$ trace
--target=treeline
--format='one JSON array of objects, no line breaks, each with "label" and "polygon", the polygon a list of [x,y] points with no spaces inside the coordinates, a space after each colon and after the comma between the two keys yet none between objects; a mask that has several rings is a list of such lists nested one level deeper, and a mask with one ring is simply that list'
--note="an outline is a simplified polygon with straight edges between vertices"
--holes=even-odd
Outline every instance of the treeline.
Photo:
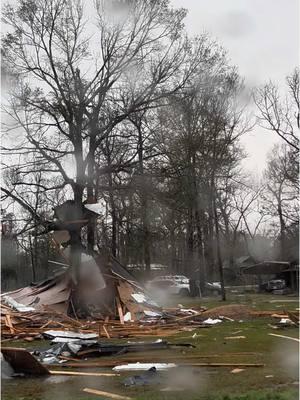
[{"label": "treeline", "polygon": [[[92,12],[78,0],[28,0],[4,7],[3,16],[9,32],[2,41],[3,65],[8,95],[4,106],[6,114],[6,130],[3,142],[3,200],[9,212],[12,202],[17,210],[11,219],[20,219],[9,232],[21,241],[37,279],[45,268],[49,251],[40,251],[46,239],[39,235],[53,216],[52,208],[71,198],[80,207],[86,202],[101,202],[103,211],[96,223],[91,223],[79,233],[88,250],[107,249],[125,264],[141,265],[149,275],[151,263],[167,264],[171,270],[199,279],[202,285],[208,279],[222,279],[224,259],[228,259],[232,265],[236,257],[255,251],[256,236],[263,233],[278,241],[279,252],[268,248],[272,257],[294,258],[293,244],[298,232],[297,198],[298,138],[294,127],[299,128],[299,70],[295,71],[287,80],[290,91],[289,114],[283,107],[274,85],[270,84],[256,92],[255,99],[261,123],[281,136],[285,143],[273,153],[268,163],[265,182],[258,185],[241,170],[241,162],[248,150],[241,147],[240,137],[251,130],[253,124],[248,115],[245,88],[236,68],[229,63],[225,51],[207,35],[189,38],[184,27],[185,10],[172,8],[167,0],[143,0],[119,2],[96,1]],[[266,225],[274,231],[261,232]]]}]

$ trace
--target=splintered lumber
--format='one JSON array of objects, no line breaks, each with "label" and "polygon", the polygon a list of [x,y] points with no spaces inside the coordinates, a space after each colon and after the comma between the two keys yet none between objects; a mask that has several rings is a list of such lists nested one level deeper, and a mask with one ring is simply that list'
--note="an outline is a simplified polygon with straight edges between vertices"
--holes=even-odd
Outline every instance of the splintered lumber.
[{"label": "splintered lumber", "polygon": [[234,367],[251,367],[255,368],[260,367],[264,367],[265,365],[266,364],[258,363],[183,363],[185,364],[181,364],[181,366],[185,366],[202,367]]},{"label": "splintered lumber", "polygon": [[299,324],[299,313],[291,312],[293,311],[288,311],[287,313],[290,320],[296,324]]},{"label": "splintered lumber", "polygon": [[244,339],[247,337],[243,336],[228,336],[230,337],[226,337],[223,339],[230,340],[235,340]]},{"label": "splintered lumber", "polygon": [[68,361],[72,361],[77,362],[77,363],[81,361],[80,359],[72,358],[73,357],[62,356],[60,355],[56,357],[59,357],[57,358]]},{"label": "splintered lumber", "polygon": [[273,318],[281,319],[284,318],[288,318],[290,317],[286,314],[279,314],[275,313],[270,316]]},{"label": "splintered lumber", "polygon": [[83,391],[87,393],[93,394],[117,400],[132,400],[132,398],[127,396],[124,396],[112,393],[107,392],[94,389],[86,388],[84,388]]},{"label": "splintered lumber", "polygon": [[287,336],[276,334],[271,333],[267,334],[269,335],[282,338],[289,339],[295,341],[300,342],[300,340],[297,338]]},{"label": "splintered lumber", "polygon": [[104,373],[90,372],[86,372],[68,371],[50,370],[50,374],[55,375],[61,375],[80,376],[88,376],[101,377],[106,376],[104,377],[120,376],[119,374],[113,373]]},{"label": "splintered lumber", "polygon": [[13,335],[15,332],[15,330],[12,324],[11,318],[9,314],[5,315],[6,326],[8,326],[10,330],[10,331]]},{"label": "splintered lumber", "polygon": [[117,308],[118,310],[120,321],[123,326],[124,324],[124,317],[122,309],[119,298],[117,296],[116,298]]},{"label": "splintered lumber", "polygon": [[106,325],[103,325],[103,329],[105,333],[105,334],[109,340],[111,338],[105,326]]},{"label": "splintered lumber", "polygon": [[63,319],[68,321],[74,325],[80,326],[83,324],[77,320],[74,319],[63,313],[56,310],[55,310],[50,306],[45,305],[44,308],[48,310],[49,310],[49,312],[57,315],[58,316],[62,317]]},{"label": "splintered lumber", "polygon": [[276,314],[277,316],[278,314],[278,318],[284,317],[284,312],[276,310],[261,310],[257,311],[251,311],[250,314],[251,317],[270,317]]},{"label": "splintered lumber", "polygon": [[180,318],[176,318],[175,321],[175,322],[179,323],[178,322],[186,321],[202,315],[203,313],[201,312],[199,313],[198,313],[186,316]]}]

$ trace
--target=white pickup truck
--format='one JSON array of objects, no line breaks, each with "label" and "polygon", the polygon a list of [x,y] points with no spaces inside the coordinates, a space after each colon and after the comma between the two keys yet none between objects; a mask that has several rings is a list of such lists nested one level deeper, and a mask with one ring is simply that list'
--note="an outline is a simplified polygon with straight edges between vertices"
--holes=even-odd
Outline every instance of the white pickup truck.
[{"label": "white pickup truck", "polygon": [[177,295],[185,297],[190,295],[190,291],[189,280],[186,276],[180,275],[169,275],[165,276],[161,276],[157,277],[152,280],[147,282],[145,287],[151,292],[165,292],[171,295]]}]

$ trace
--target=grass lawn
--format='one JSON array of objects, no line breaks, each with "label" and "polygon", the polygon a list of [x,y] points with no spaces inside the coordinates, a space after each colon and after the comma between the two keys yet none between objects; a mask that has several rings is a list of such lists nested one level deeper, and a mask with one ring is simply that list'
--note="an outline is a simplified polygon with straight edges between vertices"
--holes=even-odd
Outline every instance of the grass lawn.
[{"label": "grass lawn", "polygon": [[[172,350],[155,351],[151,353],[152,361],[163,362],[168,361],[168,356],[182,358],[194,362],[245,363],[264,363],[265,367],[255,368],[246,368],[237,374],[231,373],[233,368],[200,367],[188,367],[171,369],[167,372],[161,372],[162,380],[161,384],[128,388],[123,386],[122,382],[125,376],[139,374],[135,372],[122,373],[120,377],[94,378],[68,377],[53,376],[45,379],[17,379],[2,381],[2,398],[6,400],[58,400],[101,399],[101,397],[83,393],[81,389],[85,387],[121,394],[139,400],[163,399],[168,400],[194,400],[198,399],[217,400],[298,400],[298,342],[268,335],[269,332],[298,338],[298,329],[293,327],[274,331],[268,324],[272,323],[272,318],[257,318],[243,321],[225,322],[212,327],[182,332],[175,336],[166,338],[171,342],[175,343],[186,342],[193,343],[196,347],[191,349],[176,348]],[[226,304],[235,303],[245,304],[256,310],[294,310],[299,307],[295,297],[247,294],[242,296],[234,295],[229,296]],[[185,306],[192,307],[206,306],[208,308],[225,304],[217,299],[180,299],[174,300],[173,305],[179,302]],[[168,386],[174,388],[181,389],[181,391],[160,391]],[[231,340],[224,338],[233,336],[245,336],[244,339]],[[132,354],[119,356],[118,359],[126,361]],[[24,343],[19,342],[13,344],[24,348]],[[26,347],[33,347],[30,342]]]}]

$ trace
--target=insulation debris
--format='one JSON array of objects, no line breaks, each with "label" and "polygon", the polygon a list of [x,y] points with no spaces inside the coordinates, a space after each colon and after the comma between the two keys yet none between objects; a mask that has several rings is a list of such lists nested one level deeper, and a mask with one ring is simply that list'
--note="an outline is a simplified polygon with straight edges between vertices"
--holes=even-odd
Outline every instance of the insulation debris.
[{"label": "insulation debris", "polygon": [[131,295],[137,303],[143,303],[151,306],[158,307],[159,307],[157,303],[156,303],[144,294],[142,293],[133,293]]},{"label": "insulation debris", "polygon": [[30,307],[23,304],[19,303],[12,298],[8,296],[3,296],[3,299],[4,303],[10,306],[14,309],[20,312],[24,312],[33,311],[36,309],[34,307]]},{"label": "insulation debris", "polygon": [[115,371],[137,371],[139,370],[146,371],[154,367],[155,367],[156,370],[165,370],[171,368],[177,367],[178,366],[174,363],[141,363],[137,362],[139,363],[131,363],[117,366],[112,369]]},{"label": "insulation debris", "polygon": [[43,333],[48,338],[52,339],[61,338],[66,340],[64,341],[69,341],[69,339],[82,340],[86,340],[97,339],[99,335],[92,333],[78,333],[70,331],[49,330],[48,330]]},{"label": "insulation debris", "polygon": [[204,324],[213,325],[223,322],[222,321],[221,319],[215,319],[209,318],[203,321]]}]

